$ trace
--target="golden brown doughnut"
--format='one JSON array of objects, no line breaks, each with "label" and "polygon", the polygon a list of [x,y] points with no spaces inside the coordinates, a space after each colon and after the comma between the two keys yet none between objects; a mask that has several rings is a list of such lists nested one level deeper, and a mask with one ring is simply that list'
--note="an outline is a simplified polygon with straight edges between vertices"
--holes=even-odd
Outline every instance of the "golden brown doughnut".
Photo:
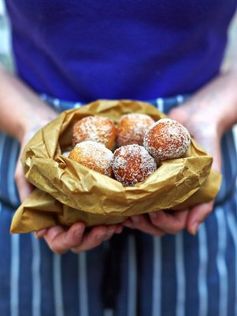
[{"label": "golden brown doughnut", "polygon": [[157,162],[181,157],[184,156],[187,151],[191,141],[190,135],[187,129],[183,125],[176,121],[168,118],[164,118],[155,123],[146,133],[144,139],[144,146],[151,155],[155,158]]},{"label": "golden brown doughnut", "polygon": [[114,159],[112,165],[113,170],[115,178],[125,186],[130,186],[143,181],[152,173],[156,170],[156,163],[153,157],[152,158],[145,148],[136,144],[129,145],[123,146],[115,150],[114,155]]},{"label": "golden brown doughnut", "polygon": [[83,141],[89,140],[101,143],[103,143],[107,148],[112,149],[114,148],[116,140],[116,128],[112,120],[108,118],[99,116],[87,116],[74,124],[73,129],[73,135],[72,140],[73,146]]},{"label": "golden brown doughnut", "polygon": [[103,144],[92,141],[85,141],[77,144],[72,150],[69,155],[69,158],[72,159],[85,166],[100,173],[111,177],[112,175],[112,169],[113,153]]},{"label": "golden brown doughnut", "polygon": [[143,145],[143,141],[145,132],[150,126],[154,124],[154,120],[149,116],[145,114],[133,113],[129,114],[127,114],[122,116],[118,124],[118,131],[117,142],[118,146],[122,146],[130,144],[134,144]]}]

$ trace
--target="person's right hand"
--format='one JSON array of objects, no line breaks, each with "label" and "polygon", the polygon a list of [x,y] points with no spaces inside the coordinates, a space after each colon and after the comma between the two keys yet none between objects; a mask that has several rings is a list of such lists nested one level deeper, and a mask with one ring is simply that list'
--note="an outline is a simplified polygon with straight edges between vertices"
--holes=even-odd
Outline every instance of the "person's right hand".
[{"label": "person's right hand", "polygon": [[89,250],[100,245],[104,241],[111,238],[115,233],[121,233],[123,229],[121,225],[111,225],[107,226],[103,225],[93,227],[86,231],[85,224],[81,222],[77,222],[68,229],[63,228],[62,226],[56,226],[46,229],[41,230],[35,233],[37,238],[43,237],[51,250],[58,254],[62,254],[70,250],[75,253],[79,253],[83,251]]},{"label": "person's right hand", "polygon": [[20,141],[20,143],[21,147],[19,156],[16,164],[15,175],[15,180],[21,202],[23,202],[28,195],[32,192],[33,188],[33,187],[26,179],[24,175],[24,171],[21,163],[21,159],[22,153],[26,144],[30,139],[44,124],[43,120],[41,125],[36,124],[33,128],[26,129],[28,130],[24,133],[24,135]]},{"label": "person's right hand", "polygon": [[[46,242],[51,250],[56,253],[61,254],[66,252],[70,250],[76,253],[87,250],[91,249],[99,245],[104,241],[112,237],[113,233],[120,233],[123,229],[121,225],[111,225],[107,226],[103,225],[94,227],[89,230],[85,231],[85,225],[83,222],[79,222],[72,225],[68,230],[61,226],[56,226],[46,229],[35,232],[35,236],[39,238],[43,237]],[[22,165],[20,161],[20,158],[25,145],[29,140],[37,131],[40,128],[46,123],[45,119],[42,123],[35,123],[33,128],[26,129],[26,131],[21,141],[21,148],[19,158],[17,164],[15,174],[15,178],[16,182],[21,202],[33,191],[33,187],[25,178]]]}]

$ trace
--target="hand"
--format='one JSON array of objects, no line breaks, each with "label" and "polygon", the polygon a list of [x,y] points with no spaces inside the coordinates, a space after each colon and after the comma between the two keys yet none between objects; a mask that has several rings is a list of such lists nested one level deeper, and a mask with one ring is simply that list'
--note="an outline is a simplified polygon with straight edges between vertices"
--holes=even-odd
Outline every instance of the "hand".
[{"label": "hand", "polygon": [[104,241],[111,238],[115,233],[121,233],[123,228],[121,225],[113,225],[107,226],[103,225],[94,227],[87,232],[86,232],[84,223],[79,222],[72,225],[69,229],[65,229],[61,226],[55,226],[48,229],[44,229],[39,231],[34,234],[39,238],[43,237],[51,250],[58,254],[62,254],[70,250],[75,253],[80,253],[80,252],[89,250],[100,245]]},{"label": "hand", "polygon": [[[33,134],[46,123],[54,118],[57,113],[39,98],[35,92],[23,82],[13,75],[0,68],[0,80],[1,84],[0,95],[0,129],[19,140],[21,145],[21,151],[20,156],[26,143]],[[93,228],[87,233],[85,233],[85,228],[83,223],[78,223],[69,228],[67,231],[62,227],[58,226],[50,228],[46,230],[42,230],[35,234],[41,237],[45,235],[46,241],[52,249],[59,252],[63,252],[71,248],[77,252],[94,247],[114,233],[117,233],[122,230],[121,225],[112,225],[111,227],[101,226]],[[27,197],[32,190],[32,186],[26,181],[19,158],[17,163],[15,175],[17,185],[21,201]]]},{"label": "hand", "polygon": [[[213,161],[212,168],[217,171],[221,172],[221,157],[220,144],[221,134],[219,126],[219,113],[216,113],[216,109],[211,103],[204,105],[201,98],[193,96],[195,97],[190,100],[182,106],[176,108],[169,113],[169,116],[174,119],[175,119],[187,127],[191,134],[197,142],[199,144],[213,157]],[[190,208],[187,217],[186,228],[191,234],[195,235],[197,232],[200,225],[207,217],[211,213],[213,209],[214,201],[207,203],[203,203]]]},{"label": "hand", "polygon": [[[147,216],[142,215],[133,217],[124,223],[128,227],[135,228],[147,233],[158,236],[162,236],[166,233],[171,234],[175,234],[186,228],[191,234],[195,235],[200,225],[212,211],[214,202],[212,200],[211,202],[198,205],[187,210],[170,212],[162,211],[151,213]],[[213,162],[212,166],[215,170],[220,171],[221,167],[220,142],[220,134],[218,131],[218,121],[215,117],[215,113],[211,113],[211,109],[205,106],[204,111],[195,101],[190,100],[188,103],[173,110],[169,113],[169,116],[174,119],[185,125],[198,144],[202,145],[213,157]],[[212,116],[212,120],[208,119]]]},{"label": "hand", "polygon": [[26,180],[23,169],[20,159],[23,151],[26,144],[30,139],[41,127],[47,123],[45,120],[42,120],[41,123],[35,123],[34,127],[29,128],[24,134],[21,140],[20,139],[21,147],[20,153],[19,155],[16,166],[15,173],[15,179],[21,203],[33,190],[33,186]]},{"label": "hand", "polygon": [[133,216],[128,219],[123,225],[132,229],[137,229],[145,233],[150,234],[154,236],[162,236],[166,234],[176,234],[182,230],[186,227],[187,216],[188,214],[188,210],[184,210],[180,211],[174,211],[176,212],[168,211],[160,211],[154,212],[144,215]]},{"label": "hand", "polygon": [[[112,237],[113,233],[120,233],[123,229],[121,225],[101,226],[94,227],[87,232],[85,230],[85,226],[83,222],[72,225],[67,231],[64,227],[58,225],[50,228],[41,230],[35,233],[35,236],[39,238],[43,237],[51,250],[56,253],[61,254],[69,250],[70,250],[76,253],[87,250],[91,249],[99,245],[104,241]],[[30,194],[33,189],[33,187],[25,178],[22,165],[20,161],[20,158],[25,145],[29,140],[37,131],[37,130],[47,123],[43,120],[41,124],[35,124],[34,128],[30,128],[24,135],[21,141],[21,149],[15,172],[15,177],[21,201],[22,201]]]},{"label": "hand", "polygon": [[[194,138],[213,158],[212,168],[221,172],[221,164],[220,141],[222,134],[237,120],[236,101],[236,93],[234,88],[237,81],[236,74],[231,72],[221,76],[206,86],[202,89],[183,105],[172,110],[168,115],[186,126]],[[157,236],[161,236],[167,233],[175,234],[185,228],[192,234],[196,234],[200,225],[213,210],[214,201],[197,205],[189,209],[178,212],[172,212],[162,211],[151,213],[147,215],[141,215],[132,217],[126,221],[124,225],[131,228],[135,228],[147,233]]]},{"label": "hand", "polygon": [[[136,229],[155,236],[162,236],[167,233],[170,234],[176,234],[186,228],[190,234],[195,235],[200,225],[212,211],[214,203],[214,201],[210,201],[212,202],[200,204],[187,210],[187,209],[178,212],[176,211],[159,211],[151,213],[145,216],[144,215],[134,216],[127,220],[124,225],[130,228]],[[170,117],[178,121],[187,127],[190,132],[197,142],[213,156],[213,169],[220,171],[221,169],[220,140],[220,135],[218,132],[218,123],[214,120],[209,122],[209,117],[213,117],[213,115],[209,116],[206,112],[202,113],[198,107],[193,108],[192,100],[187,104],[175,109],[170,113]]]}]

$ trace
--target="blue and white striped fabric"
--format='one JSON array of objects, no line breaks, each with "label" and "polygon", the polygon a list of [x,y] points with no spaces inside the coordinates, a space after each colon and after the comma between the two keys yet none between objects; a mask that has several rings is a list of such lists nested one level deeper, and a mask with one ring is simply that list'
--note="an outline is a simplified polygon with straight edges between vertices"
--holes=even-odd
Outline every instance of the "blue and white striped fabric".
[{"label": "blue and white striped fabric", "polygon": [[[119,254],[121,260],[119,270],[119,290],[114,292],[115,298],[113,306],[103,304],[104,265],[109,244],[108,242],[93,250],[77,255],[70,253],[61,256],[53,254],[42,240],[36,240],[31,234],[23,235],[9,235],[9,228],[12,216],[19,202],[17,191],[14,182],[14,169],[19,150],[17,142],[4,134],[0,134],[0,268],[0,315],[9,316],[148,316],[237,316],[237,228],[236,151],[231,130],[223,137],[222,144],[224,181],[213,212],[201,227],[197,236],[193,237],[184,231],[176,236],[168,235],[162,238],[155,238],[143,233],[126,230],[122,235],[113,237],[111,243],[116,239],[121,240]],[[173,107],[183,102],[183,96],[170,99],[159,99],[152,101],[160,110],[167,112]],[[61,111],[73,107],[79,107],[80,103],[73,104],[44,97],[47,102],[57,110]],[[107,285],[111,290],[116,286],[113,280],[107,281]]]}]

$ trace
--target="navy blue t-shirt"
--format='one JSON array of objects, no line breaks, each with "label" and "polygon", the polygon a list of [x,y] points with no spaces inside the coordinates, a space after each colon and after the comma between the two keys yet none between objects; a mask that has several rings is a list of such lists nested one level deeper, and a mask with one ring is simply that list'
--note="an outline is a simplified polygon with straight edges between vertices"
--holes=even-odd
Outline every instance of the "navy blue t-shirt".
[{"label": "navy blue t-shirt", "polygon": [[236,8],[237,0],[98,0],[6,0],[12,26],[13,46],[18,74],[37,92],[68,100],[86,102],[100,98],[128,98],[144,100],[175,95],[181,93],[192,93],[212,78],[218,74],[227,39],[227,28]]}]

